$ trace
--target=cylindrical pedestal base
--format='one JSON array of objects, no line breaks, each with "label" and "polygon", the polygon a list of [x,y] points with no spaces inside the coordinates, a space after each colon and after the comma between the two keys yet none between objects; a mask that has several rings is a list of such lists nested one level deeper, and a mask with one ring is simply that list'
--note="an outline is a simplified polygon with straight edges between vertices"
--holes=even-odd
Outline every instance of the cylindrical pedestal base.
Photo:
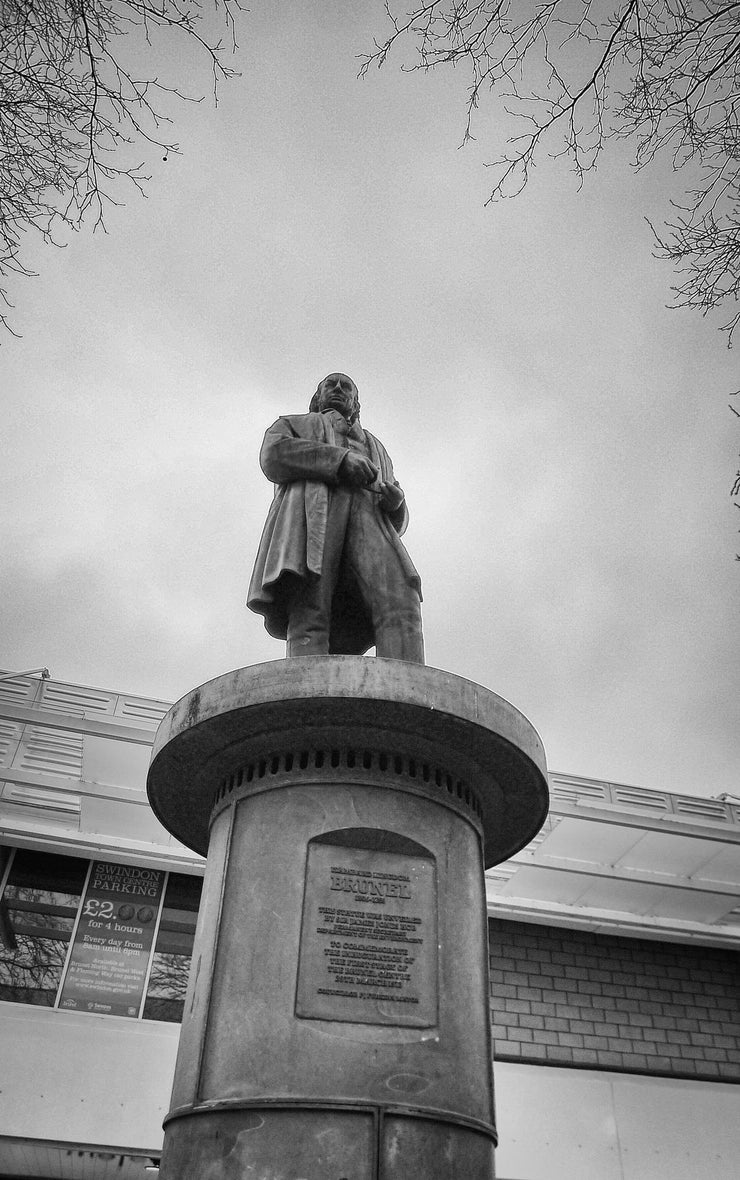
[{"label": "cylindrical pedestal base", "polygon": [[276,1175],[291,1180],[441,1180],[488,1180],[494,1176],[494,1144],[489,1134],[379,1108],[366,1112],[339,1112],[310,1108],[203,1113],[168,1123],[161,1176],[164,1180],[197,1177],[207,1180],[272,1180]]},{"label": "cylindrical pedestal base", "polygon": [[242,670],[206,685],[172,708],[158,735],[149,779],[152,804],[176,836],[203,851],[206,814],[211,809],[207,869],[161,1171],[162,1180],[488,1180],[493,1177],[494,1120],[483,868],[532,837],[544,818],[546,803],[541,746],[527,722],[498,697],[433,669],[381,660],[317,657]]}]

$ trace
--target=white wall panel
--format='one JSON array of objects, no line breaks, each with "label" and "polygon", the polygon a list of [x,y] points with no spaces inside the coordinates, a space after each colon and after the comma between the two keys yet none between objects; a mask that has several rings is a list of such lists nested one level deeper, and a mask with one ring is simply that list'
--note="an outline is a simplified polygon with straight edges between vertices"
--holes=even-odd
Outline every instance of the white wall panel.
[{"label": "white wall panel", "polygon": [[614,1086],[615,1108],[625,1180],[736,1180],[740,1175],[740,1086],[683,1081],[669,1083],[664,1079],[634,1078],[621,1080]]},{"label": "white wall panel", "polygon": [[81,826],[83,831],[89,833],[98,833],[102,836],[108,835],[136,842],[166,846],[172,844],[172,837],[159,822],[150,808],[145,802],[127,802],[95,795],[84,795],[82,799],[82,815]]},{"label": "white wall panel", "polygon": [[85,734],[82,773],[84,780],[91,783],[125,786],[143,792],[146,787],[146,780],[151,754],[151,747],[112,738]]},{"label": "white wall panel", "polygon": [[0,1037],[4,1083],[0,1089],[0,1127],[4,1136],[159,1151],[162,1143],[161,1122],[168,1108],[180,1025],[63,1012],[4,1002],[0,1004]]},{"label": "white wall panel", "polygon": [[[719,1083],[705,1083],[592,1071],[498,1063],[495,1067],[497,1121],[500,1137],[496,1168],[499,1180],[737,1180],[740,1170],[740,1087]],[[162,1142],[161,1123],[168,1107],[180,1026],[54,1011],[0,1002],[0,1036],[5,1084],[0,1091],[0,1126],[5,1136],[157,1152]]]},{"label": "white wall panel", "polygon": [[495,1166],[500,1180],[737,1180],[740,1175],[740,1087],[722,1083],[709,1083],[591,1071],[497,1063],[495,1069],[497,1123],[500,1137]]},{"label": "white wall panel", "polygon": [[494,1063],[496,1118],[499,1135],[499,1147],[496,1153],[496,1174],[504,1180],[623,1180],[615,1121],[610,1074],[501,1063]]}]

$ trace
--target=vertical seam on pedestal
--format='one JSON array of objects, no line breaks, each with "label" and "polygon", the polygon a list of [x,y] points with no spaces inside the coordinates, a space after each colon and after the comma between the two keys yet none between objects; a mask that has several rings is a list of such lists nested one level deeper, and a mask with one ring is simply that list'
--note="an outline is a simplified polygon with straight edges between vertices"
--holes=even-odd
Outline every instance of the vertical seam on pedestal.
[{"label": "vertical seam on pedestal", "polygon": [[385,1111],[383,1107],[374,1107],[375,1134],[374,1139],[374,1159],[373,1176],[374,1180],[382,1180],[381,1174],[382,1146],[382,1140],[385,1134],[384,1127],[384,1117]]},{"label": "vertical seam on pedestal", "polygon": [[488,1076],[487,1081],[490,1088],[490,1104],[489,1117],[495,1133],[494,1144],[498,1146],[498,1135],[496,1127],[495,1078],[494,1068],[492,1019],[490,985],[490,947],[485,868],[485,840],[481,835],[479,839],[481,872],[479,878],[482,889],[482,903],[480,909],[483,931],[483,944],[485,948],[485,954],[482,966],[483,976],[482,985],[486,1000],[487,1017],[485,1031],[487,1050]]},{"label": "vertical seam on pedestal", "polygon": [[206,1018],[199,1047],[196,1092],[196,1102],[202,1101],[202,1077],[205,1048],[208,1040],[211,1018],[211,1002],[213,982],[218,955],[221,929],[221,923],[227,879],[229,872],[232,847],[232,841],[237,799],[232,804],[230,811],[226,853],[220,886],[219,903],[216,928],[217,936],[208,977]]}]

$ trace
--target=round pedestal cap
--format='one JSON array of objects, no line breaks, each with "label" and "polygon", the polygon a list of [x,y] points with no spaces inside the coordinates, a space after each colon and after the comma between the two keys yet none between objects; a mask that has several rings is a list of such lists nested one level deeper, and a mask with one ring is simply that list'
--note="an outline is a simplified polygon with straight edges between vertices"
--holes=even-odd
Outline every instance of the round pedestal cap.
[{"label": "round pedestal cap", "polygon": [[312,748],[316,742],[389,751],[435,761],[470,782],[481,804],[485,863],[487,868],[510,857],[537,834],[547,815],[548,797],[545,755],[541,740],[531,723],[511,704],[482,686],[435,668],[400,661],[358,656],[316,656],[281,660],[237,669],[194,689],[172,706],[157,730],[148,779],[148,795],[155,814],[176,839],[204,856],[207,851],[209,817],[217,786],[241,758],[268,757],[286,749]]}]

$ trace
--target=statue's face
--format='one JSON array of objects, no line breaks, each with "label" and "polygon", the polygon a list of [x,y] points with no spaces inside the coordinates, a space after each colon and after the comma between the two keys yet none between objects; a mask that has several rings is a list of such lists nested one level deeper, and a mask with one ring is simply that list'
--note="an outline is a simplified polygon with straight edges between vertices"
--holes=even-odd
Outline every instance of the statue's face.
[{"label": "statue's face", "polygon": [[328,409],[336,409],[349,419],[359,408],[359,400],[357,388],[352,380],[347,375],[340,373],[332,373],[322,381],[318,388],[316,400],[319,412]]}]

